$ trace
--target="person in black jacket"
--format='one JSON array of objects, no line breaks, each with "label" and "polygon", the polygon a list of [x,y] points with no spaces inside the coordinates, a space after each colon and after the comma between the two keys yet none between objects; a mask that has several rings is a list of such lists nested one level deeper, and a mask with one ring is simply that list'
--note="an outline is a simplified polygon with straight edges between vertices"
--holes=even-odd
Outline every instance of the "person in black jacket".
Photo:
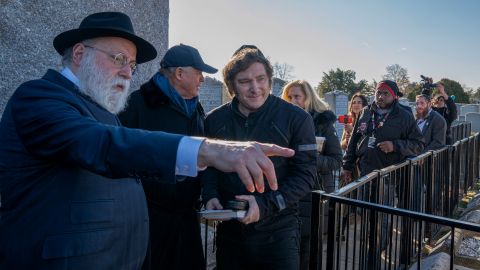
[{"label": "person in black jacket", "polygon": [[[181,44],[169,49],[161,61],[161,68],[147,83],[143,84],[139,90],[132,93],[128,106],[119,116],[123,125],[127,127],[144,129],[154,131],[162,131],[193,136],[202,136],[204,132],[204,125],[205,113],[198,99],[199,88],[204,79],[202,72],[215,73],[216,69],[204,63],[197,49],[187,45]],[[164,184],[155,180],[146,179],[142,181],[147,200],[150,223],[150,249],[142,269],[204,269],[204,261],[200,233],[199,224],[196,214],[200,193],[200,182],[193,178],[187,177],[175,185]]]},{"label": "person in black jacket", "polygon": [[446,140],[446,144],[450,145],[454,142],[451,136],[451,132],[450,128],[453,121],[457,119],[457,108],[452,98],[448,96],[445,90],[444,83],[440,81],[436,83],[436,87],[439,92],[433,99],[433,104],[432,109],[437,112],[445,118],[447,125]]},{"label": "person in black jacket", "polygon": [[354,127],[354,131],[343,159],[343,171],[342,176],[347,184],[351,179],[351,172],[355,165],[356,160],[359,159],[359,166],[360,176],[364,176],[376,169],[381,169],[390,165],[401,162],[408,156],[415,156],[422,152],[424,147],[424,140],[412,114],[403,109],[395,98],[399,90],[395,82],[389,80],[385,80],[378,83],[375,93],[375,101],[370,105],[364,108]]},{"label": "person in black jacket", "polygon": [[[415,156],[421,153],[424,147],[424,141],[421,132],[416,123],[412,112],[409,112],[400,105],[396,97],[399,91],[397,84],[389,80],[385,80],[378,83],[375,92],[375,101],[370,105],[364,108],[354,127],[354,131],[343,159],[343,167],[342,178],[345,183],[349,183],[352,179],[352,171],[358,158],[358,168],[361,177],[375,170],[378,170],[400,162],[409,156]],[[386,178],[383,185],[376,183],[365,188],[374,195],[364,199],[373,199],[374,201],[379,201],[386,205],[395,206],[395,196],[400,201],[404,192],[398,183],[402,184],[402,178],[397,184],[393,178]],[[388,218],[385,215],[382,220],[380,250],[385,250],[388,242],[387,228],[390,227]],[[381,197],[377,198],[376,193],[384,195]]]},{"label": "person in black jacket", "polygon": [[296,150],[295,156],[289,159],[283,158],[272,158],[275,168],[279,185],[277,191],[266,190],[264,194],[251,193],[236,183],[238,175],[223,173],[210,168],[201,176],[204,186],[202,195],[208,209],[222,209],[229,200],[243,200],[248,202],[249,207],[246,215],[243,219],[224,221],[218,226],[216,259],[218,269],[298,269],[300,263],[299,258],[300,227],[298,215],[298,201],[309,193],[314,186],[316,174],[316,147],[313,122],[308,113],[298,107],[270,94],[272,83],[273,68],[270,63],[259,50],[250,46],[237,51],[223,69],[224,80],[229,92],[233,97],[232,101],[210,112],[206,119],[205,126],[206,135],[215,138],[246,141],[251,140],[273,143]]},{"label": "person in black jacket", "polygon": [[267,156],[279,155],[289,157],[295,155],[293,150],[273,145],[253,142],[230,142],[122,127],[116,115],[124,106],[128,96],[130,82],[137,65],[153,60],[158,55],[153,45],[136,35],[130,18],[121,12],[101,12],[87,15],[77,28],[68,30],[56,36],[52,45],[62,57],[62,69],[58,71],[50,69],[40,78],[28,81],[19,86],[8,101],[0,123],[0,269],[32,270],[39,269],[59,270],[110,269],[140,269],[147,251],[149,230],[147,205],[140,179],[145,177],[173,185],[178,183],[175,176],[196,176],[199,169],[212,166],[227,172],[241,172],[240,178],[247,190],[263,192],[265,175],[271,188],[276,190],[278,186],[273,164]]},{"label": "person in black jacket", "polygon": [[421,94],[416,96],[416,112],[415,116],[417,124],[422,133],[425,140],[425,147],[423,152],[440,149],[445,146],[446,142],[446,133],[447,125],[445,120],[442,116],[432,109],[431,104],[431,97],[425,94]]},{"label": "person in black jacket", "polygon": [[[321,146],[321,151],[317,151],[317,169],[318,185],[314,189],[322,189],[329,193],[335,191],[336,187],[334,172],[341,168],[342,160],[342,152],[337,134],[333,125],[337,118],[335,114],[328,109],[328,104],[322,101],[307,81],[303,80],[296,80],[285,85],[281,95],[283,99],[296,105],[309,112],[313,119],[315,128],[315,137],[323,137],[324,140]],[[301,230],[301,264],[300,269],[308,269],[309,265],[310,237],[311,195],[309,194],[300,200],[299,210],[302,223]]]}]

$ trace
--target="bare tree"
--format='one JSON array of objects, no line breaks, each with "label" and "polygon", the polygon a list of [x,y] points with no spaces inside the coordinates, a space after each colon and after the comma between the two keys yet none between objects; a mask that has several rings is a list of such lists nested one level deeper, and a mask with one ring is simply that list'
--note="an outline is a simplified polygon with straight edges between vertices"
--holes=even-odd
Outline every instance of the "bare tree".
[{"label": "bare tree", "polygon": [[405,91],[410,83],[407,69],[402,67],[398,64],[394,64],[386,67],[386,72],[388,73],[383,76],[384,81],[386,79],[391,80],[396,82],[401,92],[405,93]]},{"label": "bare tree", "polygon": [[287,81],[293,78],[292,71],[293,73],[294,67],[286,63],[283,63],[275,62],[273,66],[274,76],[274,77]]}]

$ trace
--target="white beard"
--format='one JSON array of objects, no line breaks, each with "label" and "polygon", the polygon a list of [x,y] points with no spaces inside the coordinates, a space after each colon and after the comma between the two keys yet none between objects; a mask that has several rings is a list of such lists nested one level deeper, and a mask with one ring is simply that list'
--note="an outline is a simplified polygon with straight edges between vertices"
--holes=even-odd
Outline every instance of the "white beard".
[{"label": "white beard", "polygon": [[[129,94],[130,81],[119,76],[109,78],[109,75],[96,64],[95,59],[95,55],[91,52],[86,51],[84,55],[77,73],[80,85],[79,88],[82,93],[90,97],[101,106],[110,112],[116,114],[124,110],[126,105]],[[114,88],[118,85],[122,85],[124,90],[120,91]]]}]

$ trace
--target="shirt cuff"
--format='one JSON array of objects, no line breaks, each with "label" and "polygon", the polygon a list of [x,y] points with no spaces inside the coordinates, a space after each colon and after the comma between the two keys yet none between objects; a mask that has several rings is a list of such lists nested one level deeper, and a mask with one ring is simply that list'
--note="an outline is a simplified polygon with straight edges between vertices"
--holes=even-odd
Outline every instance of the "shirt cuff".
[{"label": "shirt cuff", "polygon": [[198,170],[201,170],[205,168],[197,168],[198,161],[197,161],[199,149],[205,138],[193,137],[184,136],[180,141],[179,146],[178,144],[176,163],[175,174],[178,176],[183,176],[194,177],[198,175]]}]

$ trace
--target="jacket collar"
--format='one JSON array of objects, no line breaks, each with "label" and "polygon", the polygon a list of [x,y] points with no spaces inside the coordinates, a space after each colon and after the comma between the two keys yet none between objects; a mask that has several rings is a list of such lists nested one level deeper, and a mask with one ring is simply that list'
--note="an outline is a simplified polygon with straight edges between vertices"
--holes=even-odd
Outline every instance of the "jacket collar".
[{"label": "jacket collar", "polygon": [[236,114],[245,119],[255,119],[265,111],[267,110],[267,109],[273,101],[272,95],[270,93],[269,95],[262,106],[257,110],[255,112],[251,112],[248,116],[248,117],[242,114],[238,108],[239,104],[238,98],[236,96],[232,99],[231,106],[232,111]]},{"label": "jacket collar", "polygon": [[144,98],[145,102],[148,107],[156,107],[161,105],[170,103],[170,102],[167,96],[159,89],[157,87],[153,80],[153,76],[149,81],[142,85],[141,84],[140,91],[141,93]]},{"label": "jacket collar", "polygon": [[[162,105],[167,105],[171,106],[176,110],[183,113],[180,109],[175,107],[168,97],[162,92],[154,82],[152,77],[149,81],[140,86],[140,92],[144,99],[145,103],[148,107],[153,108],[158,107]],[[201,115],[205,115],[204,110],[200,102],[197,103],[196,112]]]},{"label": "jacket collar", "polygon": [[[391,106],[390,117],[393,116],[397,115],[401,109],[400,110],[400,106],[397,100],[394,100]],[[376,102],[373,102],[370,106],[370,110],[376,113],[378,108],[378,105],[377,107]]]},{"label": "jacket collar", "polygon": [[78,88],[75,84],[60,73],[57,71],[52,69],[48,69],[46,73],[42,78],[48,81],[52,82],[61,86],[68,89],[75,90],[78,92]]}]

